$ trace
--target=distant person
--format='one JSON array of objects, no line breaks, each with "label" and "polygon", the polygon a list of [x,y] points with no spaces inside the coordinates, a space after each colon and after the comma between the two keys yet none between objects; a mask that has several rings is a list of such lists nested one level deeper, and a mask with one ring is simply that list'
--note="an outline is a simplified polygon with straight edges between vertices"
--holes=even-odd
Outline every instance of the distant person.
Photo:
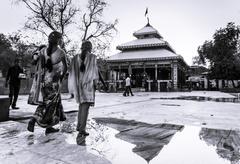
[{"label": "distant person", "polygon": [[196,83],[197,90],[199,90],[200,84],[199,86],[199,82]]},{"label": "distant person", "polygon": [[20,109],[16,105],[19,93],[21,82],[21,75],[23,75],[23,69],[21,67],[21,61],[19,59],[15,59],[14,64],[14,66],[10,67],[7,74],[5,86],[8,87],[9,84],[9,91],[10,105],[12,108],[13,109]]},{"label": "distant person", "polygon": [[58,132],[59,130],[52,127],[60,122],[58,121],[65,121],[66,119],[63,110],[60,93],[61,85],[63,79],[66,73],[67,69],[66,59],[65,55],[65,51],[59,47],[62,41],[62,34],[56,31],[50,33],[48,40],[48,46],[41,49],[37,60],[35,76],[37,83],[35,89],[33,92],[33,96],[35,93],[34,103],[39,104],[33,116],[30,120],[27,128],[29,132],[34,132],[34,128],[36,121],[40,127],[46,128],[45,132],[46,134],[51,133]]},{"label": "distant person", "polygon": [[169,81],[167,83],[167,90],[169,93],[172,89],[172,83],[173,82]]},{"label": "distant person", "polygon": [[134,96],[131,89],[131,80],[128,74],[127,73],[127,78],[125,80],[125,90],[123,95],[125,96],[129,96],[129,92],[130,92],[131,96]]},{"label": "distant person", "polygon": [[97,57],[93,54],[91,53],[92,47],[92,45],[90,41],[83,41],[81,48],[82,51],[81,54],[74,56],[71,66],[71,72],[69,72],[70,77],[68,83],[69,81],[70,86],[69,90],[73,90],[74,92],[74,96],[79,106],[78,116],[77,129],[79,132],[76,139],[77,143],[77,144],[81,145],[84,143],[85,139],[89,134],[90,133],[86,132],[86,127],[89,110],[90,106],[94,106],[95,102],[95,92],[97,81],[100,80],[103,84],[106,89],[106,86],[100,73],[98,69],[97,62]]},{"label": "distant person", "polygon": [[147,75],[144,75],[143,81],[144,83],[144,87],[145,91],[148,91],[148,79]]}]

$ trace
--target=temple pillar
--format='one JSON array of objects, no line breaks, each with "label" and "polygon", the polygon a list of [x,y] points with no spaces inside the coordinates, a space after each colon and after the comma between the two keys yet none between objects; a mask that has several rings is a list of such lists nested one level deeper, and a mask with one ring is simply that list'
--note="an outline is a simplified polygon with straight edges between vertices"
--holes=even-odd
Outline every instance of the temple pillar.
[{"label": "temple pillar", "polygon": [[158,92],[160,92],[160,84],[161,80],[157,80]]},{"label": "temple pillar", "polygon": [[222,81],[223,80],[219,80],[219,89],[222,89],[223,88]]},{"label": "temple pillar", "polygon": [[110,70],[111,68],[108,64],[107,69],[107,79],[110,80]]},{"label": "temple pillar", "polygon": [[120,80],[119,79],[119,71],[116,71],[116,81]]},{"label": "temple pillar", "polygon": [[132,69],[131,64],[129,64],[128,71],[129,77],[132,73]]},{"label": "temple pillar", "polygon": [[118,72],[118,76],[119,88],[122,88],[121,79],[120,80],[121,76],[121,66],[119,65],[118,67],[119,71]]},{"label": "temple pillar", "polygon": [[173,63],[172,66],[172,72],[173,78],[172,76],[173,82],[173,89],[176,90],[178,89],[178,67],[177,63]]},{"label": "temple pillar", "polygon": [[148,84],[148,91],[151,91],[151,83],[154,81],[152,80],[147,80]]},{"label": "temple pillar", "polygon": [[120,81],[121,73],[121,66],[120,65],[118,66],[119,72],[119,79]]},{"label": "temple pillar", "polygon": [[208,80],[205,76],[204,81],[204,89],[206,89],[207,91],[208,87]]},{"label": "temple pillar", "polygon": [[157,69],[158,67],[156,63],[155,66],[155,80],[158,80],[158,74]]}]

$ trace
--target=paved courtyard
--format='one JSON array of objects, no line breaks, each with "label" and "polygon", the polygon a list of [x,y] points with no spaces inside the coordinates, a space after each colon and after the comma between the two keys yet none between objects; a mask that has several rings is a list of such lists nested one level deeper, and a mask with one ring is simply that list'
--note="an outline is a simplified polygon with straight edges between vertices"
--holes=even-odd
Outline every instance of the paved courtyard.
[{"label": "paved courtyard", "polygon": [[67,116],[67,121],[63,122],[59,125],[60,133],[45,135],[43,129],[37,126],[35,132],[31,133],[26,130],[27,122],[37,106],[27,105],[27,95],[20,96],[18,102],[19,110],[10,110],[10,121],[0,123],[0,159],[1,163],[23,164],[28,163],[44,164],[71,163],[71,164],[88,163],[96,164],[106,163],[121,164],[119,163],[157,164],[161,163],[168,164],[176,163],[185,164],[222,164],[239,163],[240,159],[240,111],[240,104],[234,95],[219,92],[194,91],[192,92],[165,92],[161,93],[139,92],[132,97],[123,97],[121,93],[96,93],[96,106],[91,108],[87,127],[90,135],[86,140],[85,146],[81,146],[77,145],[75,140],[77,133],[75,129],[78,104],[77,106],[74,99],[70,99],[68,94],[62,95],[64,109]]}]

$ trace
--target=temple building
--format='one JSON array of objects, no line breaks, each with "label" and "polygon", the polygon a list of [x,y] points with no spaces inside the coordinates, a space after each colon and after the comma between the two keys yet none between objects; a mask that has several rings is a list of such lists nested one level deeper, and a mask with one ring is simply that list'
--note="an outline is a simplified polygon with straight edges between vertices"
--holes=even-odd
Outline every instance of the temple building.
[{"label": "temple building", "polygon": [[128,73],[131,76],[133,88],[140,88],[147,91],[158,91],[179,90],[185,83],[185,73],[188,66],[181,55],[175,53],[173,49],[163,38],[155,28],[154,28],[148,23],[146,26],[137,31],[132,34],[136,39],[132,41],[117,46],[117,49],[122,51],[110,57],[107,59],[109,74],[109,79],[112,85],[117,89],[123,88],[123,83]]}]

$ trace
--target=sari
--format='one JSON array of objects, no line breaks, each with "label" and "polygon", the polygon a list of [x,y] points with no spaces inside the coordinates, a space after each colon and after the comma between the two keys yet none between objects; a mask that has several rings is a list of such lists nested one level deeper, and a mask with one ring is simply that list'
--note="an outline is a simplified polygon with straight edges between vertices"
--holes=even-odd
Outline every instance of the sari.
[{"label": "sari", "polygon": [[[53,63],[53,69],[50,73],[47,68],[46,70],[45,64],[48,58],[50,58],[47,54],[47,48],[43,48],[40,52],[38,61],[36,67],[36,73],[34,78],[32,87],[30,93],[28,102],[31,104],[38,105],[36,110],[33,116],[36,120],[39,126],[44,127],[44,128],[51,127],[59,123],[59,121],[64,121],[66,118],[63,111],[63,107],[61,101],[60,91],[61,87],[61,80],[60,82],[61,73],[63,65],[61,61],[57,62],[58,63]],[[55,58],[60,57],[63,55],[65,55],[64,51],[59,48],[54,52],[53,52],[51,56],[51,60]]]},{"label": "sari", "polygon": [[97,58],[94,54],[88,53],[85,58],[84,62],[85,66],[85,71],[81,72],[80,70],[80,66],[82,61],[79,55],[74,56],[72,60],[71,67],[69,73],[68,84],[69,82],[69,90],[73,91],[76,102],[81,104],[84,103],[90,103],[91,106],[93,106],[95,102],[95,90],[97,82],[99,78],[99,75],[97,63]]}]

